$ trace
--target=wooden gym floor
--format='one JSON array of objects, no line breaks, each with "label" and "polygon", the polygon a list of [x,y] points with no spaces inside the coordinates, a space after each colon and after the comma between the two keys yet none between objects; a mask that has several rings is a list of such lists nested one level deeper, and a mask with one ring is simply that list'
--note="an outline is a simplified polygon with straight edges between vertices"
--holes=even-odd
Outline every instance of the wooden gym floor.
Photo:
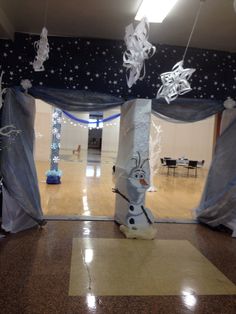
[{"label": "wooden gym floor", "polygon": [[[114,184],[112,181],[112,167],[115,162],[115,156],[111,153],[107,153],[100,156],[96,152],[88,155],[83,152],[79,155],[72,155],[70,151],[61,153],[61,160],[59,166],[63,173],[61,185],[47,185],[45,182],[45,172],[48,170],[49,162],[41,161],[36,162],[43,211],[45,215],[54,216],[104,216],[111,217],[114,215],[115,201],[115,196],[111,191]],[[165,219],[190,220],[194,218],[193,210],[199,203],[207,174],[207,169],[198,169],[198,175],[196,179],[191,172],[187,178],[187,169],[179,166],[174,177],[171,172],[167,177],[167,168],[160,169],[154,180],[158,190],[157,192],[147,192],[146,203],[146,207],[150,208],[157,219]]]}]

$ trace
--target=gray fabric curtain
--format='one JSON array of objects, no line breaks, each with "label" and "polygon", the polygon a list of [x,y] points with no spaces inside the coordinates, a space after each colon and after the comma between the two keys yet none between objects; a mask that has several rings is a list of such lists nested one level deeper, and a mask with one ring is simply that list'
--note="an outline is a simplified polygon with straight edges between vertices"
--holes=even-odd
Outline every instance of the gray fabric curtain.
[{"label": "gray fabric curtain", "polygon": [[37,176],[33,156],[34,130],[35,105],[34,100],[31,96],[21,93],[12,89],[8,89],[3,108],[1,120],[1,125],[13,125],[22,132],[16,138],[13,144],[9,145],[7,136],[3,138],[3,146],[9,147],[1,151],[1,172],[3,179],[3,197],[2,220],[2,226],[6,231],[17,232],[28,228],[38,224],[44,224],[43,215],[41,207]]},{"label": "gray fabric curtain", "polygon": [[236,227],[236,154],[235,150],[236,144],[236,119],[234,119],[226,128],[218,139],[217,142],[214,155],[209,172],[200,204],[196,211],[197,219],[202,222],[214,227],[221,225],[225,225],[229,227],[234,231],[233,235],[235,235]]}]

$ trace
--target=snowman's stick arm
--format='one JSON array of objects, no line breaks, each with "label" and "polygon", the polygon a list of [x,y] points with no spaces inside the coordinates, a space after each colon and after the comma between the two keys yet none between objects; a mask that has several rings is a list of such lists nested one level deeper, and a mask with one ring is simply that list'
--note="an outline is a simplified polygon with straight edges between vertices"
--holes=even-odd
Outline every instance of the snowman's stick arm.
[{"label": "snowman's stick arm", "polygon": [[112,191],[113,193],[117,193],[118,194],[122,197],[129,203],[130,203],[130,200],[116,188],[113,188]]}]

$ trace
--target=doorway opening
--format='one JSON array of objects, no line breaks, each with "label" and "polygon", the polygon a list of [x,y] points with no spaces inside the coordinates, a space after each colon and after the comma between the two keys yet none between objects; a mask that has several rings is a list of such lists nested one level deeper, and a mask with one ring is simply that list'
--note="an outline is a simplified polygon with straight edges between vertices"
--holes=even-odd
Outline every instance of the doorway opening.
[{"label": "doorway opening", "polygon": [[89,114],[89,121],[90,123],[88,133],[88,145],[87,162],[90,163],[100,163],[101,161],[102,144],[103,126],[103,122],[100,121],[103,119],[103,113],[101,112],[94,112]]}]

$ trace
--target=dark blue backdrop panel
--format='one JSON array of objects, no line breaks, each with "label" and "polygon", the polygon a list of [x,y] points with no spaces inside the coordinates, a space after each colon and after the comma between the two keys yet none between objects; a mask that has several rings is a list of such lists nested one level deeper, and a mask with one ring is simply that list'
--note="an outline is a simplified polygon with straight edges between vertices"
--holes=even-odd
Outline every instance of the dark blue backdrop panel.
[{"label": "dark blue backdrop panel", "polygon": [[[157,52],[152,58],[146,61],[146,76],[142,81],[138,81],[130,90],[126,83],[126,69],[122,66],[123,60],[122,55],[125,50],[124,41],[98,39],[76,38],[49,37],[50,52],[49,59],[45,63],[45,71],[41,72],[34,72],[32,65],[35,55],[34,42],[38,40],[40,36],[16,33],[14,42],[7,40],[0,40],[0,62],[5,72],[3,80],[6,86],[19,85],[21,79],[30,79],[34,86],[42,86],[80,90],[86,90],[114,95],[125,99],[130,98],[155,98],[157,91],[161,84],[160,74],[170,70],[176,63],[182,59],[184,48],[164,45],[157,45]],[[236,54],[227,52],[190,48],[186,57],[185,67],[189,67],[196,68],[196,72],[191,77],[190,82],[193,90],[185,95],[185,98],[212,99],[224,100],[229,96],[236,99]]]}]

